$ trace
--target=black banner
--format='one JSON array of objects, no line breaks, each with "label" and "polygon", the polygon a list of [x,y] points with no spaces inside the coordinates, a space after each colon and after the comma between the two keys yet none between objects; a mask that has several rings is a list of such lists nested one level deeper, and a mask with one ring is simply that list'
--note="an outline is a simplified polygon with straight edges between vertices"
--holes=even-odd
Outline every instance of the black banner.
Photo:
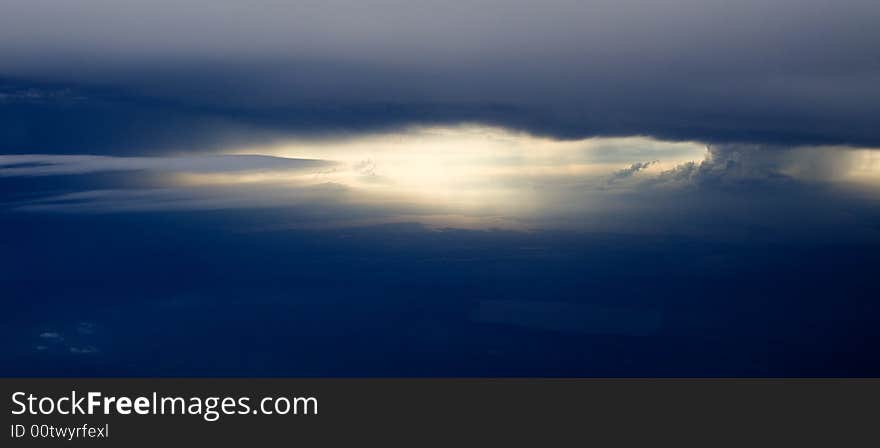
[{"label": "black banner", "polygon": [[601,380],[515,379],[0,379],[5,399],[5,446],[57,446],[73,443],[79,446],[246,446],[252,443],[319,446],[381,445],[386,446],[420,446],[428,442],[457,446],[517,444],[539,446],[635,445],[681,443],[708,445],[728,443],[789,445],[802,442],[823,443],[829,446],[876,445],[880,380]]}]

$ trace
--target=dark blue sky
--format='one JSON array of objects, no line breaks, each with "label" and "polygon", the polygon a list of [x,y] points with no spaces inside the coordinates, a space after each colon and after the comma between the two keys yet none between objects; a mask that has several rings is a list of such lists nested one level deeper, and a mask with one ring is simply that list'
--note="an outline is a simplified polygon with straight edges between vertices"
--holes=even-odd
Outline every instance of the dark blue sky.
[{"label": "dark blue sky", "polygon": [[564,1],[534,2],[312,1],[246,3],[226,1],[153,2],[82,0],[61,3],[11,0],[0,6],[0,351],[0,376],[874,376],[880,373],[874,350],[880,336],[877,275],[880,242],[880,6],[874,1]]}]

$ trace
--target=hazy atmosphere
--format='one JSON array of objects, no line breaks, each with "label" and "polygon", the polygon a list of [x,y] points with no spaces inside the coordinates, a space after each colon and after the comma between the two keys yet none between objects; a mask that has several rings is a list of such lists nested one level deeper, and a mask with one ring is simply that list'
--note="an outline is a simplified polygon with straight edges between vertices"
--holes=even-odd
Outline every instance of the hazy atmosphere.
[{"label": "hazy atmosphere", "polygon": [[4,1],[0,6],[0,289],[0,375],[5,376],[854,376],[878,376],[880,219],[880,2],[864,0],[694,1],[292,1]]}]

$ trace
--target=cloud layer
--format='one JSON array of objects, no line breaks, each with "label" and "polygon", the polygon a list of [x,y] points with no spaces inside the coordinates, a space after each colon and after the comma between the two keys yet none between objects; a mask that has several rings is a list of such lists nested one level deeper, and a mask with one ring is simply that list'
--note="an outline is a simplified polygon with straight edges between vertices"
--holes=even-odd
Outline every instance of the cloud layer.
[{"label": "cloud layer", "polygon": [[703,0],[540,2],[484,0],[473,2],[381,1],[263,2],[259,5],[228,1],[153,2],[80,0],[65,3],[16,0],[4,3],[0,29],[0,73],[9,76],[0,89],[0,116],[6,124],[0,139],[1,151],[24,153],[59,151],[141,152],[214,147],[291,135],[360,132],[418,124],[473,122],[498,125],[563,139],[602,135],[649,135],[663,139],[762,143],[880,145],[880,55],[877,51],[880,6],[872,0],[744,1],[735,3]]},{"label": "cloud layer", "polygon": [[5,209],[12,212],[114,213],[260,209],[282,211],[283,216],[267,224],[276,227],[347,227],[367,224],[414,222],[442,228],[566,229],[581,232],[699,235],[703,237],[802,240],[824,235],[835,240],[873,241],[878,239],[876,200],[880,195],[880,159],[876,150],[811,147],[782,148],[763,145],[672,143],[643,138],[597,139],[564,142],[489,128],[430,128],[363,138],[332,140],[308,140],[248,149],[275,155],[125,157],[48,155],[0,156],[0,178],[7,186]]}]

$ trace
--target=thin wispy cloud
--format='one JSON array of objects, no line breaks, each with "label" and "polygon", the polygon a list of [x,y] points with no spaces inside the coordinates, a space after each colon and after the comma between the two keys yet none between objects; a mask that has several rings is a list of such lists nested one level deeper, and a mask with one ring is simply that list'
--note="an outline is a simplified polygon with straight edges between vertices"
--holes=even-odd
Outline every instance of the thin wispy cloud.
[{"label": "thin wispy cloud", "polygon": [[261,171],[286,171],[311,170],[333,166],[332,162],[320,160],[298,159],[253,155],[220,155],[165,157],[121,157],[82,155],[0,155],[0,177],[65,175],[123,171],[147,171],[167,173],[215,173]]}]

